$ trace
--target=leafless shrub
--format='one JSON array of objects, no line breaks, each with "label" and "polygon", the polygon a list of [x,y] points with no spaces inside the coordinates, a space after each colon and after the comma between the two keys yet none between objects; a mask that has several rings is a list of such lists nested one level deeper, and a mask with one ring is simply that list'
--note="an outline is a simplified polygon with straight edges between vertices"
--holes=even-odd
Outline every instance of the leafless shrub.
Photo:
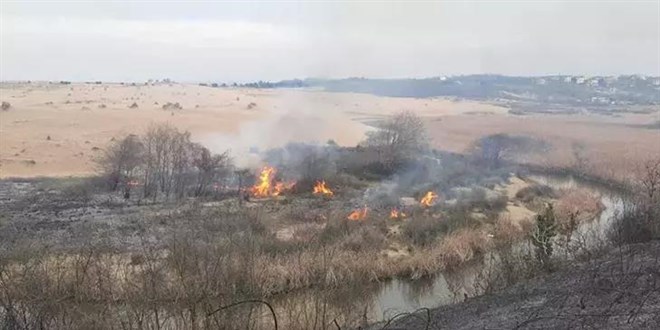
[{"label": "leafless shrub", "polygon": [[478,139],[471,147],[473,156],[479,161],[490,168],[499,167],[504,160],[510,160],[517,156],[546,150],[550,147],[545,141],[527,136],[516,136],[505,134],[494,134]]},{"label": "leafless shrub", "polygon": [[10,109],[11,108],[11,104],[9,102],[3,101],[1,104],[1,109],[4,111],[6,111]]},{"label": "leafless shrub", "polygon": [[211,193],[212,184],[221,185],[228,176],[229,176],[231,168],[228,152],[218,155],[214,155],[206,148],[198,144],[192,144],[192,165],[197,169],[197,184],[193,194],[196,196],[201,196]]},{"label": "leafless shrub", "polygon": [[415,216],[402,225],[402,234],[413,244],[419,246],[426,246],[435,242],[440,234],[446,233],[448,229],[445,221],[427,216]]},{"label": "leafless shrub", "polygon": [[646,162],[635,184],[635,190],[630,197],[622,214],[619,214],[613,221],[612,227],[609,233],[610,238],[617,244],[636,243],[652,240],[660,237],[660,159]]},{"label": "leafless shrub", "polygon": [[401,112],[388,119],[380,125],[376,131],[368,133],[366,139],[362,144],[367,148],[375,149],[379,157],[379,161],[386,169],[394,169],[401,164],[417,155],[428,147],[428,138],[424,124],[421,118],[410,112]]},{"label": "leafless shrub", "polygon": [[143,162],[144,152],[144,146],[137,135],[129,135],[121,139],[113,141],[105,151],[103,155],[97,162],[102,172],[108,178],[112,191],[122,188],[125,196],[130,196],[130,192],[133,186],[132,181],[136,179],[139,169]]}]

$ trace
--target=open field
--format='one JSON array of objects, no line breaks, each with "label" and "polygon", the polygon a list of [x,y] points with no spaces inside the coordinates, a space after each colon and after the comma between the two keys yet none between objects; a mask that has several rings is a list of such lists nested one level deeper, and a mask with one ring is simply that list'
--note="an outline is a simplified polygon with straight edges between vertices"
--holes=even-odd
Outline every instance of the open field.
[{"label": "open field", "polygon": [[[440,99],[385,98],[368,95],[295,90],[222,89],[191,85],[174,85],[138,86],[79,84],[67,85],[49,84],[14,85],[4,84],[0,90],[2,100],[12,103],[10,110],[0,112],[0,177],[17,177],[87,175],[94,173],[93,159],[112,139],[144,132],[151,123],[167,122],[180,129],[190,131],[194,140],[218,152],[230,149],[238,162],[250,162],[249,149],[280,146],[288,142],[324,142],[333,138],[339,145],[356,145],[363,137],[368,127],[358,122],[372,120],[403,110],[410,110],[422,116],[441,116],[472,112],[505,113],[507,109],[470,101],[456,102]],[[162,109],[167,102],[179,103],[182,109]],[[134,102],[138,108],[129,108]]]},{"label": "open field", "polygon": [[[174,85],[136,86],[112,84],[80,84],[68,85],[36,84],[4,84],[0,90],[3,101],[11,102],[10,110],[0,112],[0,177],[67,176],[91,175],[95,169],[93,160],[112,139],[143,132],[152,123],[168,122],[181,129],[191,131],[193,139],[218,152],[228,149],[239,164],[255,166],[258,159],[251,152],[292,142],[323,142],[332,139],[341,145],[351,146],[361,141],[369,127],[364,124],[399,111],[407,110],[425,118],[434,146],[454,152],[466,152],[475,140],[485,135],[499,133],[525,134],[537,136],[550,142],[553,146],[549,153],[525,160],[535,164],[564,167],[579,165],[594,175],[622,180],[637,165],[648,159],[660,156],[660,130],[644,127],[660,119],[658,111],[642,114],[626,113],[616,116],[582,115],[509,115],[506,108],[473,101],[452,101],[445,99],[398,98],[348,93],[332,93],[310,90],[213,88],[194,85]],[[181,109],[162,109],[167,102],[180,103]],[[138,108],[129,108],[134,102]]]},{"label": "open field", "polygon": [[[78,85],[4,86],[12,106],[2,111],[2,176],[0,185],[0,275],[7,280],[0,284],[3,296],[13,297],[0,305],[15,324],[60,328],[86,314],[80,328],[111,328],[118,324],[137,322],[182,328],[241,323],[252,329],[268,328],[252,316],[261,309],[252,307],[214,316],[214,309],[246,299],[269,300],[291,329],[315,329],[318,317],[326,329],[329,317],[347,327],[387,319],[388,308],[412,311],[414,304],[401,302],[406,289],[391,289],[397,282],[410,281],[409,288],[441,278],[440,293],[426,305],[449,304],[503,286],[546,270],[557,262],[591,252],[592,242],[582,229],[604,225],[601,215],[617,214],[622,208],[611,202],[610,191],[590,188],[586,181],[573,188],[541,183],[516,162],[572,169],[611,179],[623,179],[646,159],[657,159],[657,129],[644,128],[657,115],[621,113],[621,117],[589,115],[512,115],[504,108],[479,102],[438,99],[409,99],[303,90],[221,89],[190,85],[137,86],[82,84]],[[482,278],[494,259],[519,256],[525,271],[495,285]],[[351,288],[356,298],[350,311],[341,308]],[[30,305],[35,286],[46,304]],[[655,167],[647,167],[651,180],[660,178]],[[112,311],[96,313],[93,306],[112,306]],[[59,310],[61,297],[75,297]],[[28,178],[36,176],[75,176],[71,178]],[[229,148],[234,161],[219,154]],[[647,199],[656,199],[654,182]],[[604,243],[604,229],[596,236]],[[259,173],[255,166],[268,163]],[[388,302],[388,293],[399,303]]]},{"label": "open field", "polygon": [[660,158],[660,129],[641,128],[640,126],[659,119],[660,112],[651,115],[625,114],[620,117],[585,115],[529,115],[523,116],[501,115],[460,115],[442,118],[429,123],[428,128],[435,144],[442,149],[458,152],[465,152],[475,140],[482,136],[501,133],[530,135],[538,137],[550,143],[552,148],[546,153],[533,155],[520,161],[540,165],[555,167],[572,167],[584,172],[607,179],[621,180],[626,179],[646,161]]}]

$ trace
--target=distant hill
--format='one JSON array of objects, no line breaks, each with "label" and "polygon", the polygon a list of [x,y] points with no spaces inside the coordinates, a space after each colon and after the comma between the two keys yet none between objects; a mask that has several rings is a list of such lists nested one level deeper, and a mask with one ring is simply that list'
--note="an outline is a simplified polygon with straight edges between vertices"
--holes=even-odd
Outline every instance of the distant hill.
[{"label": "distant hill", "polygon": [[347,92],[372,94],[381,96],[422,98],[431,97],[452,97],[482,100],[522,102],[577,106],[660,105],[660,77],[649,77],[636,75],[620,76],[562,76],[518,77],[495,75],[466,75],[464,76],[438,77],[419,79],[369,79],[365,78],[325,79],[286,80],[277,82],[265,82],[261,81],[236,86],[256,88],[289,88],[316,87],[332,92]]}]

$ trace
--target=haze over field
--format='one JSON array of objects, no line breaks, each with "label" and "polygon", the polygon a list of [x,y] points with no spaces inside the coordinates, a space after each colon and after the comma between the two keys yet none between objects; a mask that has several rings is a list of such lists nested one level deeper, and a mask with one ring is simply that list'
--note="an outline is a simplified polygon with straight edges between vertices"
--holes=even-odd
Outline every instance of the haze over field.
[{"label": "haze over field", "polygon": [[[258,152],[292,142],[323,143],[333,140],[341,145],[352,146],[357,145],[369,128],[365,123],[407,109],[428,118],[474,112],[505,114],[506,108],[469,101],[456,102],[440,99],[431,100],[400,98],[388,98],[366,95],[298,90],[221,89],[192,85],[129,86],[85,84],[61,85],[34,84],[0,86],[3,99],[11,100],[12,110],[0,112],[2,143],[0,149],[0,177],[57,175],[90,175],[96,170],[94,160],[99,157],[107,144],[128,134],[138,134],[147,130],[151,124],[168,123],[193,134],[193,139],[219,153],[228,148],[239,164],[258,166]],[[182,109],[165,110],[163,106],[167,103],[179,103]],[[134,102],[137,108],[129,108]]]}]

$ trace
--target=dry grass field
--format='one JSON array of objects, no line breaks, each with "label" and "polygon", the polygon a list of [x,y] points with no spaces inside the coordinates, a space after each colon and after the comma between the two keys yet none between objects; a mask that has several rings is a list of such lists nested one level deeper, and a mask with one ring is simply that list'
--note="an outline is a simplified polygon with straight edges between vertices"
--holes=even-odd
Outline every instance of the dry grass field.
[{"label": "dry grass field", "polygon": [[[311,90],[273,90],[214,88],[188,84],[156,85],[82,84],[65,85],[40,83],[24,84],[5,84],[0,87],[1,99],[11,104],[11,108],[0,112],[0,177],[69,176],[91,175],[95,170],[94,160],[112,139],[143,132],[150,124],[167,122],[181,129],[190,131],[194,140],[218,152],[229,149],[237,163],[248,166],[259,161],[251,152],[292,142],[325,142],[331,139],[342,145],[354,145],[364,138],[364,134],[369,128],[365,123],[396,112],[407,110],[427,119],[427,126],[435,147],[451,151],[466,152],[475,140],[486,135],[498,133],[525,134],[539,137],[553,144],[550,152],[523,160],[536,164],[560,167],[581,166],[590,173],[606,178],[623,179],[645,160],[660,157],[660,130],[640,127],[658,120],[660,113],[640,114],[623,113],[619,116],[585,115],[509,115],[506,108],[474,101],[382,97],[362,94],[333,93]],[[168,102],[179,106],[165,106]]]},{"label": "dry grass field", "polygon": [[[237,162],[249,161],[249,149],[279,146],[289,142],[325,142],[331,138],[341,145],[354,145],[362,139],[368,127],[359,122],[381,118],[385,115],[404,110],[410,110],[422,116],[440,116],[476,112],[506,114],[505,108],[468,101],[456,102],[440,99],[422,99],[388,98],[357,94],[328,93],[316,91],[288,90],[224,89],[190,85],[178,85],[137,86],[82,84],[67,85],[34,83],[27,85],[4,84],[0,90],[2,100],[10,103],[12,108],[0,112],[0,177],[15,177],[88,175],[94,172],[94,159],[111,139],[144,132],[150,124],[167,122],[180,129],[190,131],[195,141],[200,142],[216,152],[230,149]],[[181,109],[163,108],[168,102],[179,103]]]},{"label": "dry grass field", "polygon": [[429,130],[436,145],[443,149],[458,152],[465,152],[474,140],[482,136],[499,133],[522,134],[538,137],[550,143],[552,147],[548,152],[531,156],[523,161],[534,164],[555,167],[582,167],[583,171],[602,178],[620,180],[626,179],[644,163],[649,160],[660,159],[660,130],[640,127],[660,119],[660,111],[653,114],[625,114],[620,117],[589,115],[531,115],[523,116],[501,115],[460,115],[443,118],[429,123]]}]

